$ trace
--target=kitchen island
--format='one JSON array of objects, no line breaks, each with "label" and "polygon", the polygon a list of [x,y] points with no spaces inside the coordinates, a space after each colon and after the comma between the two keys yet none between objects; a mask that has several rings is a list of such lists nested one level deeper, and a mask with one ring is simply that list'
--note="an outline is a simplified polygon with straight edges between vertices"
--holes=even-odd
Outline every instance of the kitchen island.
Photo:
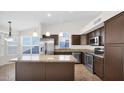
[{"label": "kitchen island", "polygon": [[15,80],[18,81],[73,81],[74,79],[74,64],[77,60],[71,55],[39,55],[35,56],[23,56],[9,60],[12,62],[15,62]]}]

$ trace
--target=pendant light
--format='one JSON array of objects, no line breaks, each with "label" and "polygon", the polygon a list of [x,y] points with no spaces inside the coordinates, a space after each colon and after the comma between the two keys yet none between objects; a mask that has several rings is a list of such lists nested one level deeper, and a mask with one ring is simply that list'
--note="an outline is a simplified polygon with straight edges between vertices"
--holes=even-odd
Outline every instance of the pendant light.
[{"label": "pendant light", "polygon": [[9,34],[7,39],[5,40],[12,42],[13,40],[11,30],[12,32],[11,23],[13,22],[9,21],[8,20],[9,26]]},{"label": "pendant light", "polygon": [[46,36],[49,37],[50,36],[50,32],[46,32]]}]

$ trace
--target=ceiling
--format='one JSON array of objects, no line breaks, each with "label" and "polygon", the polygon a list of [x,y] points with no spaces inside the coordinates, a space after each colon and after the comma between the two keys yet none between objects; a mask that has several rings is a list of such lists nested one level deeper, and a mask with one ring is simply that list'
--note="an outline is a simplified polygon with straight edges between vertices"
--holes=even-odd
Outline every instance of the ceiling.
[{"label": "ceiling", "polygon": [[18,31],[25,30],[23,29],[28,29],[36,26],[41,23],[44,24],[56,24],[68,22],[81,21],[81,19],[83,24],[83,22],[87,23],[94,19],[95,18],[102,13],[99,11],[0,11],[0,27],[2,27],[2,26],[7,28],[8,26],[8,21],[12,21],[12,28]]}]

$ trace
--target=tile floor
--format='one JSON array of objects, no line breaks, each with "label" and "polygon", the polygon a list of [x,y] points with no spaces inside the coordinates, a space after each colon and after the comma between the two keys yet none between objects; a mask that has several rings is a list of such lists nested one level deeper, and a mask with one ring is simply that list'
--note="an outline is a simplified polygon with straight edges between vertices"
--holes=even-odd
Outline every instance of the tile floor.
[{"label": "tile floor", "polygon": [[75,81],[101,81],[101,79],[94,74],[93,74],[88,70],[87,69],[84,65],[80,64],[75,64]]},{"label": "tile floor", "polygon": [[[86,69],[84,65],[80,64],[75,64],[75,81],[100,81],[101,79],[97,77],[97,76],[93,74],[88,70]],[[15,64],[13,63],[9,64],[8,64],[1,66],[0,67],[0,81],[14,81],[15,79]]]}]

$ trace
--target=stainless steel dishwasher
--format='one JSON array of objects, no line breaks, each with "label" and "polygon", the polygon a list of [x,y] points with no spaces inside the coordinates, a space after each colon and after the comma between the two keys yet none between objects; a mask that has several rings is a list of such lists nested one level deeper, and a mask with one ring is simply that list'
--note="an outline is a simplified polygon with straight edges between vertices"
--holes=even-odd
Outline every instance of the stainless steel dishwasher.
[{"label": "stainless steel dishwasher", "polygon": [[81,63],[81,53],[79,52],[73,52],[72,54],[77,60],[76,64],[77,63]]}]

